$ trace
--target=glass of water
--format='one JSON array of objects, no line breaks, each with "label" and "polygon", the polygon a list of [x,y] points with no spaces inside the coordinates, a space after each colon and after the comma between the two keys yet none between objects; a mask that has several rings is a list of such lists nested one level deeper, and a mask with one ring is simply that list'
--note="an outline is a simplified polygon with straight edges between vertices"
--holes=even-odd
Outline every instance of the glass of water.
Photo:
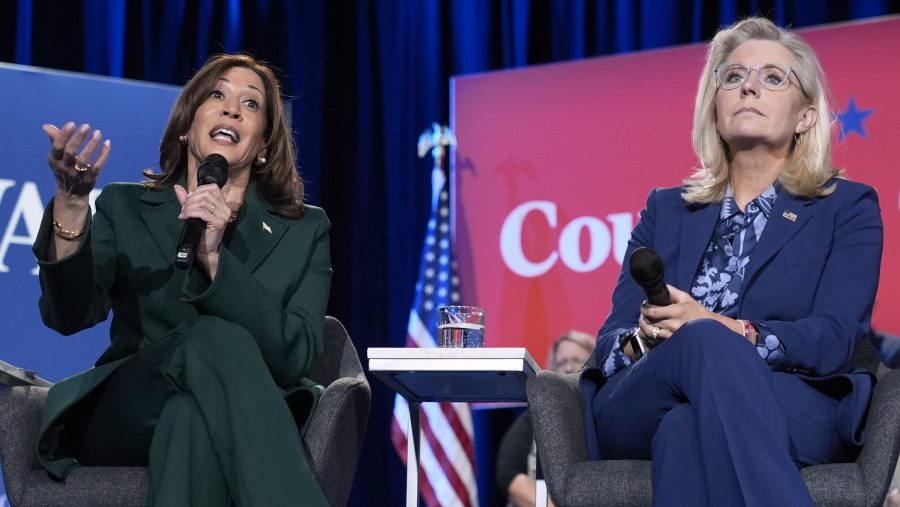
[{"label": "glass of water", "polygon": [[479,348],[484,346],[484,308],[472,306],[447,306],[439,308],[438,343],[439,347],[450,348]]}]

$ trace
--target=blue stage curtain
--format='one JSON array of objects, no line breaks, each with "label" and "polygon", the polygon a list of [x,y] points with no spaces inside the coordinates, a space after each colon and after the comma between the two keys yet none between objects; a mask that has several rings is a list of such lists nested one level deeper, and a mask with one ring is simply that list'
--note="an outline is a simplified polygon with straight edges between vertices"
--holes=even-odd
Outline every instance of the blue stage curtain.
[{"label": "blue stage curtain", "polygon": [[[311,202],[324,207],[333,221],[332,245],[335,276],[329,313],[346,323],[363,359],[369,346],[402,346],[429,207],[431,160],[417,160],[415,145],[419,134],[434,121],[449,122],[449,80],[450,76],[689,43],[709,39],[719,27],[751,14],[763,14],[783,25],[799,27],[899,12],[900,6],[887,0],[840,2],[821,0],[640,0],[357,0],[195,0],[76,0],[61,2],[0,0],[0,61],[181,85],[211,53],[244,50],[277,66],[290,97],[301,166]],[[351,501],[353,505],[402,505],[405,474],[388,441],[393,396],[381,383],[372,379],[374,395],[367,441]],[[491,480],[493,463],[478,463],[482,505],[500,504]],[[9,97],[5,100],[41,100],[37,97]]]}]

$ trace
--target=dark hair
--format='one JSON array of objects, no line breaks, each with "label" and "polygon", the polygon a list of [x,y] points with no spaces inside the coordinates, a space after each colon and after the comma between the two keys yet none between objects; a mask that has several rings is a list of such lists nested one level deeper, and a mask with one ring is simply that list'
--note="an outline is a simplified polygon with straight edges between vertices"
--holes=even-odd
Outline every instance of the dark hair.
[{"label": "dark hair", "polygon": [[285,116],[280,84],[273,70],[265,63],[245,54],[220,54],[211,56],[186,84],[173,107],[160,144],[160,174],[149,169],[144,171],[144,176],[149,180],[144,183],[149,188],[158,190],[170,188],[187,170],[187,148],[178,139],[189,131],[196,111],[207,98],[225,72],[234,67],[246,68],[257,74],[263,83],[265,95],[266,125],[264,140],[266,163],[260,167],[253,165],[251,177],[257,181],[260,195],[278,214],[291,218],[297,218],[303,215],[304,187],[296,166],[296,151],[292,133]]}]

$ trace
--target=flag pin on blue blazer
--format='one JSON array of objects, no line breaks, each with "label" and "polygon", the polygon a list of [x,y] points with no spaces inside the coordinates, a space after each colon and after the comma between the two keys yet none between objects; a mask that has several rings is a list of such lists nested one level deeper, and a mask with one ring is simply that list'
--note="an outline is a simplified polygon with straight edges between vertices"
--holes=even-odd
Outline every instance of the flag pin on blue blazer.
[{"label": "flag pin on blue blazer", "polygon": [[272,234],[272,230],[268,224],[266,224],[263,220],[262,225],[262,229],[270,234]]},{"label": "flag pin on blue blazer", "polygon": [[782,217],[789,220],[795,222],[798,216],[794,213],[789,211],[784,211]]}]

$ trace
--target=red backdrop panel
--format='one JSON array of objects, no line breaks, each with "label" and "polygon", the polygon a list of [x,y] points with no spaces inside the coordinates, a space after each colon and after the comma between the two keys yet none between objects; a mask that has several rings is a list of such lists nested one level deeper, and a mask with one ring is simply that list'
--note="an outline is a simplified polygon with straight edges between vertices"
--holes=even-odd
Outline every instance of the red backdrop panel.
[{"label": "red backdrop panel", "polygon": [[[677,185],[697,165],[690,138],[694,97],[706,45],[697,45],[455,78],[452,83],[452,121],[458,142],[452,166],[456,195],[455,232],[464,303],[486,307],[486,344],[490,346],[525,346],[543,366],[551,340],[570,328],[595,333],[605,318],[629,234],[651,188]],[[823,27],[800,32],[817,51],[829,80],[835,117],[835,165],[846,169],[847,178],[869,183],[878,189],[885,223],[885,249],[874,326],[900,334],[900,323],[890,315],[900,310],[900,269],[893,261],[900,253],[900,214],[898,208],[900,133],[900,69],[895,64],[900,43],[900,17]]]}]

